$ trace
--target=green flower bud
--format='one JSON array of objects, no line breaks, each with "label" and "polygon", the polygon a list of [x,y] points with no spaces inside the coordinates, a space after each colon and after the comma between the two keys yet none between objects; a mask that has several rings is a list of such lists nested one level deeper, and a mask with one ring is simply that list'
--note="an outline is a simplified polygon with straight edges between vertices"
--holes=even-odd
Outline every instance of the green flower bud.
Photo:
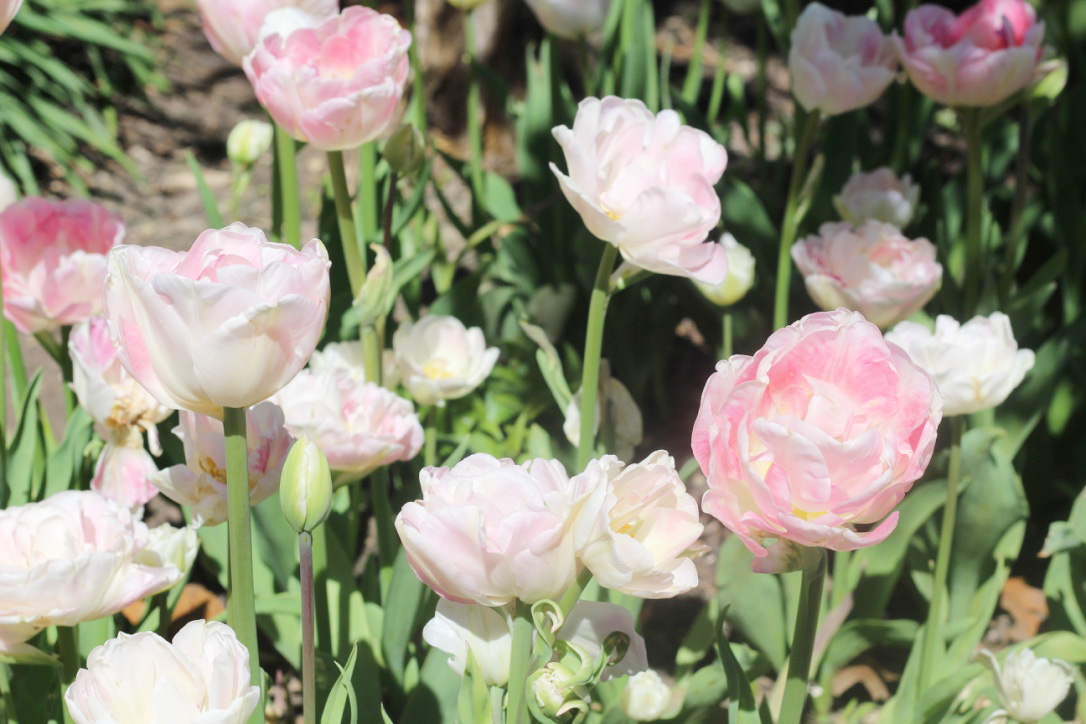
[{"label": "green flower bud", "polygon": [[282,510],[289,524],[299,533],[312,531],[324,522],[330,512],[332,495],[332,484],[329,464],[324,454],[308,436],[303,436],[294,443],[289,452],[283,466],[280,489],[280,501]]},{"label": "green flower bud", "polygon": [[551,662],[542,668],[537,670],[529,677],[528,682],[534,705],[544,716],[553,721],[571,721],[580,712],[588,710],[588,690],[577,682],[577,673],[560,662]]},{"label": "green flower bud", "polygon": [[372,326],[389,313],[394,302],[393,287],[393,267],[391,258],[384,246],[373,243],[370,248],[374,250],[376,256],[374,264],[368,272],[354,304],[360,326],[365,327]]},{"label": "green flower bud", "polygon": [[227,155],[232,162],[245,167],[252,166],[270,147],[274,133],[273,127],[267,122],[255,120],[243,120],[236,125],[229,134],[227,141]]},{"label": "green flower bud", "polygon": [[422,134],[413,124],[404,124],[386,141],[383,151],[383,156],[393,170],[401,176],[406,176],[414,173],[422,164],[425,154],[425,144]]}]

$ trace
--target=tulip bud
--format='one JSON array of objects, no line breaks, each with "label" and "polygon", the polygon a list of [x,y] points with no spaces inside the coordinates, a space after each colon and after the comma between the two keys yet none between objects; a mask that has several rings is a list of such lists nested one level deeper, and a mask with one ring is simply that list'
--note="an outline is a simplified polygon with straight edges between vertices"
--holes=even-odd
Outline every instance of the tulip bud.
[{"label": "tulip bud", "polygon": [[755,260],[749,249],[738,243],[732,235],[725,233],[720,240],[720,244],[724,247],[727,258],[727,274],[722,282],[714,285],[695,281],[697,288],[711,302],[722,307],[731,306],[743,298],[753,285],[754,281]]},{"label": "tulip bud", "polygon": [[683,700],[683,690],[673,689],[653,670],[646,670],[630,676],[620,698],[620,705],[628,717],[636,721],[653,721],[671,718],[677,715],[681,709]]},{"label": "tulip bud", "polygon": [[1048,716],[1067,696],[1074,681],[1074,673],[1069,664],[1060,660],[1037,657],[1031,649],[1025,648],[1006,655],[1002,668],[998,661],[989,651],[981,650],[978,654],[978,660],[992,672],[1003,710],[998,712],[1024,723],[1036,722]]},{"label": "tulip bud", "polygon": [[280,501],[283,513],[290,525],[299,533],[312,531],[324,522],[331,509],[332,485],[330,470],[326,457],[316,444],[306,435],[296,441],[287,456],[283,469],[280,488]]},{"label": "tulip bud", "polygon": [[255,120],[243,120],[236,125],[229,134],[227,141],[227,154],[232,163],[245,167],[252,166],[270,147],[274,131],[272,126],[267,122]]},{"label": "tulip bud", "polygon": [[420,131],[413,124],[404,124],[386,141],[383,151],[383,156],[393,170],[401,176],[411,175],[421,166],[425,156],[425,141]]},{"label": "tulip bud", "polygon": [[365,327],[372,326],[388,314],[394,301],[393,290],[393,267],[390,255],[383,245],[371,244],[370,248],[374,250],[376,256],[374,264],[367,273],[363,284],[354,302],[354,306],[360,326]]},{"label": "tulip bud", "polygon": [[530,675],[528,682],[534,701],[542,713],[553,721],[564,721],[571,720],[581,711],[587,711],[587,703],[588,695],[585,687],[577,683],[577,673],[560,662],[554,661]]}]

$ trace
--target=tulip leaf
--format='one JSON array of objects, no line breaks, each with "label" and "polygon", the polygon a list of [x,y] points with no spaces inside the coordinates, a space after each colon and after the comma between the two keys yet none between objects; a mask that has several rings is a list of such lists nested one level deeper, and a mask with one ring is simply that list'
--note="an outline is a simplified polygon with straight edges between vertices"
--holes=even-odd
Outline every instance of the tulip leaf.
[{"label": "tulip leaf", "polygon": [[384,603],[385,610],[396,614],[386,617],[382,632],[382,645],[388,670],[398,684],[404,686],[405,665],[409,642],[413,639],[417,627],[419,614],[425,607],[426,601],[432,598],[428,588],[420,581],[411,568],[408,562],[405,549],[400,546],[395,559],[387,599]]},{"label": "tulip leaf", "polygon": [[327,700],[320,720],[322,724],[341,724],[343,720],[343,714],[349,704],[350,710],[350,724],[358,724],[358,704],[354,688],[351,684],[357,657],[357,646],[353,646],[344,667],[335,662],[340,674],[333,686]]},{"label": "tulip leaf", "polygon": [[42,373],[40,368],[31,380],[21,403],[17,425],[7,452],[6,490],[2,491],[4,507],[8,507],[25,504],[33,500],[33,493],[39,486],[42,473],[39,460],[44,453],[42,445],[39,423],[39,407],[38,400],[41,388]]},{"label": "tulip leaf", "polygon": [[206,219],[210,227],[214,229],[222,228],[226,224],[218,207],[215,195],[207,183],[200,165],[191,151],[186,150],[184,157],[190,171],[194,176],[201,201],[203,205]]},{"label": "tulip leaf", "polygon": [[785,596],[780,578],[773,575],[755,573],[750,569],[754,557],[737,536],[729,536],[720,548],[717,565],[718,604],[727,607],[726,617],[743,637],[764,654],[776,670],[780,670],[786,658],[787,648],[787,624]]},{"label": "tulip leaf", "polygon": [[418,684],[411,693],[400,718],[401,722],[445,722],[450,724],[456,720],[457,703],[461,684],[461,677],[452,670],[448,663],[449,655],[438,649],[430,649],[423,663]]},{"label": "tulip leaf", "polygon": [[84,453],[93,433],[93,420],[82,407],[77,407],[67,420],[64,439],[59,447],[49,457],[46,468],[45,483],[39,499],[43,499],[62,491],[70,489],[79,489],[83,487],[81,477],[84,469],[85,457]]}]

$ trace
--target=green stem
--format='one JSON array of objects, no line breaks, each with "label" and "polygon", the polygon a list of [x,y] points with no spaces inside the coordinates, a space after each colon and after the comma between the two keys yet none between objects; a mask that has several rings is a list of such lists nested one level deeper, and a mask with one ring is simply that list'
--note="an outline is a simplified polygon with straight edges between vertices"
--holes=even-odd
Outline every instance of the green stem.
[{"label": "green stem", "polygon": [[359,244],[343,162],[342,151],[328,151],[327,157],[332,183],[339,231],[353,299],[358,296],[365,278],[366,270],[362,248]]},{"label": "green stem", "polygon": [[1015,187],[1008,232],[1005,239],[1005,257],[1000,289],[1000,306],[1005,309],[1009,303],[1018,262],[1019,249],[1024,236],[1024,213],[1028,196],[1028,171],[1031,153],[1032,123],[1028,108],[1023,108],[1019,123],[1019,144],[1016,162]]},{"label": "green stem", "polygon": [[559,603],[560,608],[562,612],[563,619],[567,617],[580,598],[584,590],[592,579],[592,572],[586,567],[581,570],[573,583],[563,595]]},{"label": "green stem", "polygon": [[67,689],[75,679],[81,664],[78,643],[78,631],[77,626],[57,626],[57,640],[61,664],[61,668],[59,672],[60,692],[61,697],[60,704],[65,724],[70,724],[73,720],[64,701],[64,695]]},{"label": "green stem", "polygon": [[964,416],[955,416],[948,419],[951,429],[950,460],[947,481],[947,496],[942,521],[933,579],[931,603],[922,646],[922,655],[917,690],[918,696],[926,691],[932,679],[933,670],[942,648],[942,628],[947,598],[946,584],[948,579],[950,556],[952,549],[958,499],[958,489],[961,471],[961,440],[964,430]]},{"label": "green stem", "polygon": [[379,576],[382,602],[386,602],[397,549],[396,545],[397,535],[394,525],[394,515],[390,504],[389,491],[389,472],[387,466],[381,466],[370,477],[370,483],[373,506],[373,514],[376,519],[378,556],[380,567]]},{"label": "green stem", "polygon": [[617,247],[609,243],[604,247],[591,296],[587,330],[584,348],[581,391],[580,432],[577,460],[577,470],[583,470],[591,459],[594,451],[595,427],[598,385],[605,317],[610,295],[610,279],[618,252]]},{"label": "green stem", "polygon": [[778,724],[798,724],[801,720],[807,696],[809,672],[816,635],[826,570],[826,554],[824,549],[820,548],[815,551],[818,560],[803,571],[801,587],[791,648],[788,661],[788,675]]},{"label": "green stem", "polygon": [[685,103],[692,104],[697,100],[703,82],[702,63],[703,49],[707,36],[710,13],[710,0],[701,0],[700,4],[694,44],[681,95]]},{"label": "green stem", "polygon": [[802,217],[799,198],[807,173],[809,150],[816,134],[821,114],[816,110],[807,114],[798,137],[781,232],[778,263],[776,293],[774,309],[774,328],[779,329],[788,323],[788,303],[792,265],[791,248],[795,240]]},{"label": "green stem", "polygon": [[275,123],[275,151],[278,168],[279,194],[281,204],[283,240],[295,248],[301,248],[300,214],[300,197],[297,176],[296,147],[295,142],[279,125]]},{"label": "green stem", "polygon": [[964,279],[964,299],[963,322],[971,319],[977,311],[980,281],[982,277],[982,260],[981,249],[983,217],[982,212],[984,176],[983,163],[983,149],[979,109],[971,109],[964,112],[963,117],[967,146],[966,253]]},{"label": "green stem", "polygon": [[[228,622],[249,653],[251,684],[264,688],[260,667],[255,610],[252,553],[249,475],[248,470],[248,450],[246,436],[246,410],[242,408],[225,408],[223,422],[224,427],[227,482],[229,570],[228,611]],[[250,719],[251,724],[263,722],[263,713],[259,705]]]},{"label": "green stem", "polygon": [[4,319],[0,321],[3,326],[3,333],[11,368],[15,404],[19,404],[24,396],[28,385],[28,379],[21,346],[18,334],[11,322]]},{"label": "green stem", "polygon": [[464,37],[465,53],[469,76],[469,83],[467,101],[467,129],[470,153],[470,171],[472,188],[476,204],[482,203],[483,194],[483,153],[482,126],[480,122],[480,91],[478,75],[475,65],[476,51],[473,22],[473,11],[468,11],[464,17]]},{"label": "green stem", "polygon": [[67,339],[70,333],[70,327],[63,327],[61,331],[62,340],[59,344],[49,331],[41,331],[34,334],[35,338],[46,352],[57,364],[61,370],[63,382],[63,394],[65,401],[66,414],[70,415],[76,404],[73,392],[70,387],[73,373],[71,359],[67,352]]},{"label": "green stem", "polygon": [[733,316],[730,309],[723,312],[722,337],[721,359],[725,360],[731,357],[733,353]]},{"label": "green stem", "polygon": [[378,205],[379,195],[376,174],[377,159],[376,142],[369,142],[361,146],[358,151],[359,171],[359,180],[355,219],[356,223],[356,231],[359,235],[357,241],[362,254],[363,269],[368,269],[365,253],[366,243],[377,242],[378,222]]},{"label": "green stem", "polygon": [[510,671],[506,715],[506,724],[513,724],[527,720],[528,716],[526,698],[526,680],[530,672],[534,629],[530,606],[517,600],[510,655]]},{"label": "green stem", "polygon": [[316,685],[315,678],[314,613],[314,589],[312,535],[303,531],[299,536],[301,599],[303,716],[304,724],[314,724],[317,720]]}]

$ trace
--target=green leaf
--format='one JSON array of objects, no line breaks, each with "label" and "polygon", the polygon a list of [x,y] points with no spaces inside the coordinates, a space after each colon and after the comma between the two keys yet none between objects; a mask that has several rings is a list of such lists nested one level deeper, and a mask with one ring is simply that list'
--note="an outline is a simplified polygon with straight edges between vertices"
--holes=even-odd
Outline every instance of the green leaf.
[{"label": "green leaf", "polygon": [[396,555],[384,610],[396,613],[386,617],[382,632],[382,646],[388,670],[397,683],[403,686],[408,645],[415,635],[418,615],[429,594],[429,590],[418,578],[409,565],[405,550],[401,546]]},{"label": "green leaf", "polygon": [[40,368],[33,377],[21,402],[18,420],[14,434],[8,448],[6,481],[7,489],[4,493],[4,507],[8,507],[25,504],[34,499],[34,493],[37,489],[41,479],[41,472],[36,462],[44,453],[40,436],[38,400],[41,388],[42,372]]},{"label": "green leaf", "polygon": [[457,704],[462,678],[452,670],[448,663],[449,654],[437,649],[431,649],[426,657],[421,670],[419,683],[412,692],[400,718],[402,722],[428,722],[451,724],[456,720]]},{"label": "green leaf", "polygon": [[753,556],[737,536],[729,536],[720,548],[717,565],[718,604],[727,608],[726,617],[747,640],[764,654],[776,670],[780,670],[786,658],[788,621],[781,579],[773,575],[754,573],[751,569]]},{"label": "green leaf", "polygon": [[81,488],[80,475],[84,468],[84,452],[93,434],[93,420],[82,407],[77,407],[67,420],[65,436],[61,444],[49,457],[46,468],[45,483],[39,499],[43,499],[61,491]]},{"label": "green leaf", "polygon": [[342,724],[344,712],[349,703],[351,724],[357,724],[358,718],[358,704],[355,692],[351,682],[353,676],[357,655],[357,646],[353,646],[345,666],[341,666],[336,662],[340,675],[333,686],[325,705],[321,718],[321,724]]},{"label": "green leaf", "polygon": [[215,194],[208,185],[204,177],[201,167],[192,152],[186,150],[184,156],[186,162],[196,181],[198,190],[204,209],[206,219],[210,227],[216,229],[226,226],[219,209]]}]

